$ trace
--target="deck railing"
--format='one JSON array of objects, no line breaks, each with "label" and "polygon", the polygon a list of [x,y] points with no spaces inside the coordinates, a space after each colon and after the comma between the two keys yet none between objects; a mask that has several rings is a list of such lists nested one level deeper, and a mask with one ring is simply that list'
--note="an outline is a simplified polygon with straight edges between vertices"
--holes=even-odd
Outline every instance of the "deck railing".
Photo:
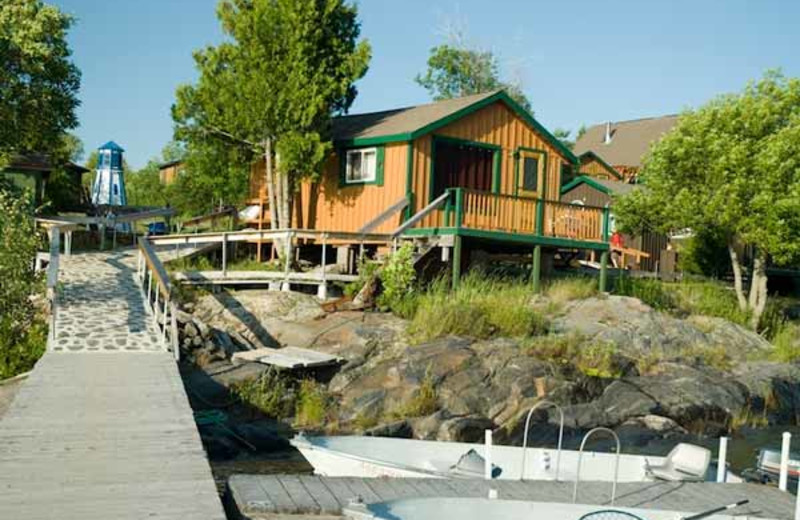
[{"label": "deck railing", "polygon": [[446,192],[450,195],[441,209],[426,218],[419,227],[448,228],[464,228],[476,230],[533,235],[582,241],[603,242],[608,240],[608,208],[575,205],[556,201],[551,201],[530,197],[510,195],[460,188],[451,188]]}]

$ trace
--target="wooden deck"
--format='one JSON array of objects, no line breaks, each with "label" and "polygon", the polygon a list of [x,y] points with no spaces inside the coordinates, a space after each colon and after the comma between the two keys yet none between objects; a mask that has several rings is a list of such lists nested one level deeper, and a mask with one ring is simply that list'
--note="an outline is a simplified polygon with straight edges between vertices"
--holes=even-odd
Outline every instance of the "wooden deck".
[{"label": "wooden deck", "polygon": [[[429,479],[388,479],[332,478],[304,475],[233,475],[228,484],[232,500],[242,519],[255,520],[290,517],[300,518],[339,517],[343,508],[356,496],[368,503],[404,498],[441,497],[487,497],[490,488],[497,490],[500,499],[572,503],[572,482],[533,482]],[[618,485],[616,505],[620,506],[698,512],[747,498],[751,503],[731,512],[738,515],[748,515],[752,518],[792,519],[794,510],[794,496],[771,487],[752,484],[680,483],[654,482],[650,483],[622,483]],[[610,483],[587,482],[580,485],[578,502],[588,504],[607,505],[610,497]]]},{"label": "wooden deck", "polygon": [[135,257],[132,251],[117,253],[96,253],[61,259],[63,291],[54,345],[38,363],[0,423],[0,518],[25,520],[54,519],[64,520],[125,519],[225,520],[225,517],[174,358],[155,336],[150,319],[143,310],[140,293],[135,283]]}]

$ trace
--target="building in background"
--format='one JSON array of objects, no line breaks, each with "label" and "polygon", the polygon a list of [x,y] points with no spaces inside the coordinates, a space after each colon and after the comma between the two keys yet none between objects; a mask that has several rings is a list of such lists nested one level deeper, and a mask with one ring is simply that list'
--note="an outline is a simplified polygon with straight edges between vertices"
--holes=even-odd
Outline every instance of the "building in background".
[{"label": "building in background", "polygon": [[109,141],[98,149],[98,159],[97,168],[91,194],[92,203],[98,206],[102,205],[123,206],[127,205],[123,165],[123,149],[113,141]]},{"label": "building in background", "polygon": [[76,207],[85,202],[81,182],[83,174],[90,170],[71,162],[57,164],[46,154],[34,153],[14,155],[8,166],[0,172],[0,176],[8,179],[17,186],[27,191],[30,195],[35,206],[39,208],[45,200],[45,194],[47,186],[52,177],[57,170],[61,170],[67,177],[73,187],[70,198]]},{"label": "building in background", "polygon": [[588,128],[585,133],[576,140],[573,151],[580,159],[579,171],[580,175],[602,179],[616,179],[635,183],[644,158],[651,146],[674,127],[678,120],[678,115],[666,116],[600,124]]},{"label": "building in background", "polygon": [[180,159],[166,162],[159,165],[159,178],[162,185],[169,185],[176,181],[176,180],[182,173],[184,169],[184,161]]}]

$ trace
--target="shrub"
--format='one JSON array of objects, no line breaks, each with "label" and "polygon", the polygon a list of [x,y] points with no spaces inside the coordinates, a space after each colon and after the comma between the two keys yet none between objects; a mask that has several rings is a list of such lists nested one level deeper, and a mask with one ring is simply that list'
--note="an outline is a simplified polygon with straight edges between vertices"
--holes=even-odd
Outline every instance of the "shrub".
[{"label": "shrub", "polygon": [[409,333],[412,339],[418,342],[422,342],[448,335],[456,335],[483,339],[495,336],[524,337],[545,333],[548,327],[547,321],[531,307],[532,293],[529,284],[517,283],[486,277],[474,272],[464,277],[456,290],[451,290],[448,281],[443,278],[436,281],[419,297],[416,312],[409,328]]},{"label": "shrub", "polygon": [[270,368],[257,378],[239,383],[232,387],[233,394],[238,397],[240,401],[260,411],[270,417],[277,419],[285,418],[290,413],[292,406],[292,394],[287,380],[276,368]]},{"label": "shrub", "polygon": [[413,291],[416,275],[413,262],[413,247],[411,243],[406,243],[392,254],[388,259],[379,274],[381,281],[383,291],[379,300],[379,304],[386,307],[391,308],[393,303],[401,300]]},{"label": "shrub", "polygon": [[295,421],[298,425],[311,427],[323,425],[327,416],[328,406],[328,396],[324,386],[313,380],[307,379],[302,381],[299,388],[295,411]]},{"label": "shrub", "polygon": [[615,344],[608,342],[599,342],[587,343],[582,336],[574,334],[568,335],[551,335],[535,338],[523,345],[524,350],[530,355],[540,360],[552,363],[560,369],[572,367],[587,376],[607,378],[617,378],[622,376],[620,357],[618,348]]},{"label": "shrub", "polygon": [[665,285],[661,281],[646,279],[634,278],[624,274],[616,279],[614,286],[614,293],[621,296],[627,296],[637,298],[654,309],[664,311],[668,311],[677,309],[677,302],[673,293],[665,289]]},{"label": "shrub", "polygon": [[749,313],[740,309],[734,291],[720,282],[684,282],[676,284],[671,284],[671,288],[676,295],[676,304],[678,309],[686,314],[703,315],[721,318],[745,326],[749,324]]},{"label": "shrub", "polygon": [[772,339],[774,347],[770,357],[774,360],[787,363],[792,363],[800,360],[800,327],[796,324],[787,324],[778,331]]},{"label": "shrub", "polygon": [[578,370],[585,375],[594,377],[609,378],[620,378],[623,374],[620,364],[619,348],[614,344],[609,342],[596,342],[580,349],[577,354],[575,361],[575,365]]},{"label": "shrub", "polygon": [[368,283],[372,283],[377,276],[381,265],[364,257],[365,258],[360,259],[358,267],[358,278],[353,282],[347,284],[344,291],[345,295],[352,298],[356,296]]}]

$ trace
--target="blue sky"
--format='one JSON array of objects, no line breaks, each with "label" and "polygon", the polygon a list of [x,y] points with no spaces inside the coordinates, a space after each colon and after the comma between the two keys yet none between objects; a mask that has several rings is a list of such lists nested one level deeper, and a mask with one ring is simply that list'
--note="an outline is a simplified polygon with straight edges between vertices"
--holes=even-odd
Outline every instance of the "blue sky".
[{"label": "blue sky", "polygon": [[[575,130],[579,125],[673,113],[700,104],[720,93],[735,91],[767,69],[781,67],[787,75],[800,76],[800,34],[795,25],[800,13],[800,3],[782,0],[656,1],[452,0],[360,0],[362,32],[373,46],[373,59],[367,76],[359,83],[360,94],[351,112],[370,111],[427,102],[427,92],[413,82],[413,77],[424,68],[430,47],[444,42],[449,28],[460,28],[472,44],[495,51],[500,57],[506,77],[520,79],[533,105],[537,119],[549,128],[562,127]],[[79,19],[70,36],[75,61],[83,71],[79,134],[88,152],[112,138],[126,148],[131,166],[140,167],[159,153],[172,134],[170,111],[176,86],[196,77],[191,51],[221,39],[215,13],[216,0],[50,0]]]}]

